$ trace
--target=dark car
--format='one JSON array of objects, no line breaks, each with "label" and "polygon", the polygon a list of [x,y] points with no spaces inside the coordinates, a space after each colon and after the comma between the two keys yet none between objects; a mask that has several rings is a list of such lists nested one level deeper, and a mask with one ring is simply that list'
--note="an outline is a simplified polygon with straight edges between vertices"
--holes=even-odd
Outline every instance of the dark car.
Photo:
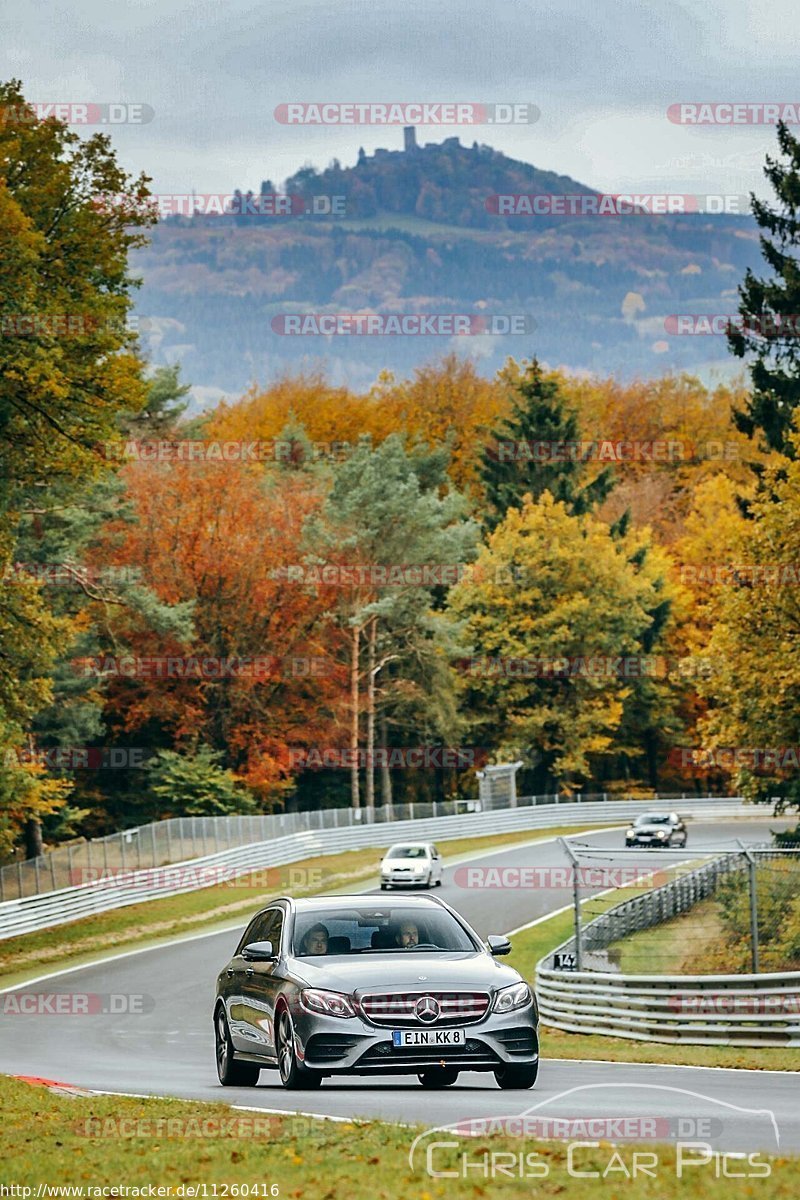
[{"label": "dark car", "polygon": [[225,1086],[255,1086],[262,1068],[277,1069],[285,1088],[315,1088],[325,1076],[345,1074],[378,1075],[415,1074],[426,1088],[453,1084],[462,1070],[492,1072],[501,1088],[531,1088],[538,1072],[538,1009],[532,989],[514,969],[495,960],[512,949],[506,937],[491,935],[485,944],[452,907],[435,897],[388,898],[359,895],[275,900],[251,920],[231,960],[218,976],[214,1016],[218,1076]]},{"label": "dark car", "polygon": [[687,843],[687,831],[684,823],[677,813],[654,812],[638,816],[626,833],[626,846],[637,846],[670,847],[674,845],[685,847]]}]

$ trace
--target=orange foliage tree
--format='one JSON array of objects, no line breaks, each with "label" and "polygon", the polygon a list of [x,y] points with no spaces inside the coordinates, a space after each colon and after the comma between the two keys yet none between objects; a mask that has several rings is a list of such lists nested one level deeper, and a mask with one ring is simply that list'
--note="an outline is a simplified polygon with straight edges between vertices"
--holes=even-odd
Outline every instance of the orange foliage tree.
[{"label": "orange foliage tree", "polygon": [[[316,483],[307,472],[255,469],[231,462],[130,463],[124,471],[136,519],[133,524],[118,522],[109,531],[109,549],[115,565],[141,567],[144,581],[166,603],[192,602],[194,634],[189,645],[141,628],[125,629],[125,642],[146,664],[114,680],[109,687],[108,706],[125,729],[166,730],[176,747],[200,741],[224,752],[226,764],[265,799],[278,793],[291,771],[290,747],[316,734],[319,738],[338,723],[342,683],[336,663],[336,630],[325,615],[333,600],[324,590],[286,587],[287,569],[300,561],[304,524],[322,501]],[[171,655],[178,665],[162,665]]]}]

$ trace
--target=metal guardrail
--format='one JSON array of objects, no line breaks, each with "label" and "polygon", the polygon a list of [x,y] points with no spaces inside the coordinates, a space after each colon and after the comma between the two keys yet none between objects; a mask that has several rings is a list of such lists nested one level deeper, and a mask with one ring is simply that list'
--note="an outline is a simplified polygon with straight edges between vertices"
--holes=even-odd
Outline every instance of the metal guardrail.
[{"label": "metal guardrail", "polygon": [[[576,941],[573,936],[537,963],[537,993],[542,1023],[570,1032],[581,1032],[668,1043],[753,1046],[800,1046],[800,971],[729,975],[624,975],[618,972],[554,969],[555,956],[575,955]],[[740,853],[726,854],[654,890],[622,902],[581,928],[581,961],[630,934],[652,927],[686,911],[715,892],[722,877],[748,868],[748,858]],[[766,847],[758,851],[758,857],[779,858],[782,852]]]},{"label": "metal guardrail", "polygon": [[[0,866],[0,902],[69,887],[104,872],[160,866],[301,832],[462,814],[471,811],[503,811],[509,808],[547,806],[557,803],[571,803],[568,796],[541,795],[502,800],[485,796],[480,800],[417,803],[366,808],[335,808],[289,813],[230,816],[172,818],[135,827],[102,837],[58,847],[41,856]],[[575,796],[574,803],[619,802],[605,793]],[[683,798],[663,796],[650,799],[650,804],[670,802],[670,806],[685,803]]]},{"label": "metal guardrail", "polygon": [[[334,829],[309,828],[177,863],[154,867],[110,865],[86,882],[0,903],[0,940],[77,920],[86,916],[153,899],[176,895],[253,871],[347,850],[387,845],[399,837],[442,840],[515,831],[544,829],[579,823],[587,826],[625,821],[652,807],[653,801],[610,801],[597,803],[577,802],[521,805],[502,810],[369,823],[350,823]],[[753,815],[753,809],[739,798],[710,797],[680,801],[681,812],[696,817]],[[290,815],[302,818],[318,818],[318,813]],[[342,814],[351,810],[328,810]]]},{"label": "metal guardrail", "polygon": [[791,972],[728,976],[643,976],[555,971],[538,964],[537,971],[537,994],[543,1023],[569,1032],[592,1033],[654,1042],[750,1046],[800,1046],[800,972]]}]

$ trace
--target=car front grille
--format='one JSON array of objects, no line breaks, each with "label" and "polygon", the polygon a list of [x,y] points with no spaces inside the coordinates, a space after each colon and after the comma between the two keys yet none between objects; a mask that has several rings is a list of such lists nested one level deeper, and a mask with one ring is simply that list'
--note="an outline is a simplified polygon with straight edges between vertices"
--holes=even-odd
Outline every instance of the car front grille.
[{"label": "car front grille", "polygon": [[463,1061],[467,1070],[467,1065],[486,1065],[497,1066],[500,1062],[498,1056],[484,1043],[475,1039],[468,1039],[464,1044],[446,1047],[446,1049],[420,1046],[396,1048],[391,1041],[380,1042],[371,1046],[357,1062],[356,1067],[388,1067],[399,1068],[403,1066],[417,1067],[421,1062],[438,1064],[445,1061],[448,1065]]},{"label": "car front grille", "polygon": [[[411,1025],[421,1028],[471,1024],[481,1020],[487,1013],[490,1003],[490,994],[483,992],[443,992],[439,991],[421,992],[373,993],[362,996],[360,1001],[363,1014],[373,1024],[385,1027],[406,1026]],[[415,1005],[425,997],[432,997],[440,1007],[440,1014],[434,1022],[420,1021],[415,1012]]]}]

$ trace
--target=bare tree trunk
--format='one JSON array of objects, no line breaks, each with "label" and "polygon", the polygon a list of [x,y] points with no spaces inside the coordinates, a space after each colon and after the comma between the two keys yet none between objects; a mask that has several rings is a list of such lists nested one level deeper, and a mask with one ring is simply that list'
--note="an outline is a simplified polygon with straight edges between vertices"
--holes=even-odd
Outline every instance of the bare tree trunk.
[{"label": "bare tree trunk", "polygon": [[24,831],[25,850],[27,859],[41,856],[44,852],[41,823],[35,818],[30,818],[25,822]]},{"label": "bare tree trunk", "polygon": [[386,717],[382,714],[380,722],[381,772],[381,794],[383,806],[392,804],[392,792],[391,775],[388,763],[387,751],[388,741],[388,730]]},{"label": "bare tree trunk", "polygon": [[373,617],[369,627],[368,651],[367,688],[367,756],[365,786],[365,803],[367,808],[374,809],[375,801],[374,755],[375,749],[375,694],[377,618]]},{"label": "bare tree trunk", "polygon": [[360,809],[359,776],[358,760],[359,738],[359,669],[360,627],[354,626],[352,632],[350,685],[351,695],[351,719],[350,740],[351,762],[351,804],[354,809]]}]

